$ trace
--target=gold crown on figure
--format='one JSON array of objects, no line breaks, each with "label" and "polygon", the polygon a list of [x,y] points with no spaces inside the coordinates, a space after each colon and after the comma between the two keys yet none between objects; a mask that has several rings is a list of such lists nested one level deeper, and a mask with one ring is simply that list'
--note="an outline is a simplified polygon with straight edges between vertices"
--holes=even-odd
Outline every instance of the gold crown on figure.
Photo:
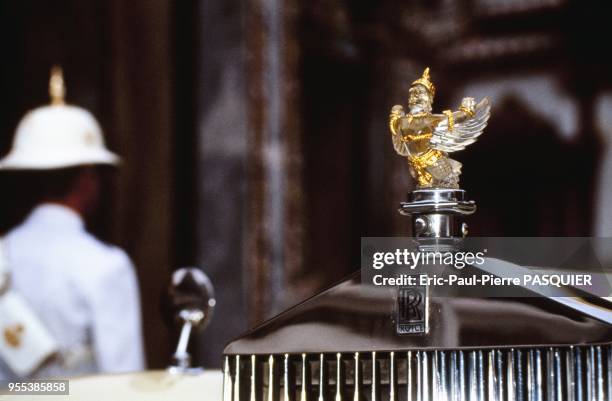
[{"label": "gold crown on figure", "polygon": [[424,71],[421,77],[414,81],[411,86],[420,85],[424,86],[429,92],[432,97],[434,96],[435,92],[435,88],[434,84],[430,81],[430,77],[429,73],[430,69],[428,66]]}]

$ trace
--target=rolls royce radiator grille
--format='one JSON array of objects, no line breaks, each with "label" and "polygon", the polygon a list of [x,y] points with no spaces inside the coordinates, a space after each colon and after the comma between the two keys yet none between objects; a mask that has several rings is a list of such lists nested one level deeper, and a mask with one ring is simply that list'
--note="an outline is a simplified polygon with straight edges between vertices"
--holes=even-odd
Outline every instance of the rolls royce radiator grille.
[{"label": "rolls royce radiator grille", "polygon": [[612,349],[610,345],[594,346],[573,346],[537,348],[410,351],[322,354],[246,355],[227,355],[224,362],[224,401],[361,401],[563,401],[612,401]]}]

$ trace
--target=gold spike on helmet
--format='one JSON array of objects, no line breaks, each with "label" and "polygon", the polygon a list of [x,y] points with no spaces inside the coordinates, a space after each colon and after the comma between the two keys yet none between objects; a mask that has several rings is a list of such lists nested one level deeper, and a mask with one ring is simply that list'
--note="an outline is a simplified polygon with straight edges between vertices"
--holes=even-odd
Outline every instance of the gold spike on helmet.
[{"label": "gold spike on helmet", "polygon": [[64,99],[66,92],[64,81],[62,68],[58,66],[54,66],[51,70],[51,74],[49,82],[49,93],[51,100],[51,105],[64,105],[65,103]]},{"label": "gold spike on helmet", "polygon": [[411,86],[420,85],[424,86],[429,92],[432,97],[434,96],[435,92],[435,88],[434,84],[430,81],[430,77],[429,72],[430,70],[428,66],[424,71],[421,77],[413,82]]}]

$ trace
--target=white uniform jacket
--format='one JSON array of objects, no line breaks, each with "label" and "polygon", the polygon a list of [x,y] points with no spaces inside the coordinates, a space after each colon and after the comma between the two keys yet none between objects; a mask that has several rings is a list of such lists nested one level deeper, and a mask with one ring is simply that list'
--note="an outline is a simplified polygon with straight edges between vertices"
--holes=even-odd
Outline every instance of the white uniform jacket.
[{"label": "white uniform jacket", "polygon": [[[61,356],[36,373],[34,377],[64,377],[97,372],[118,372],[142,370],[144,365],[143,356],[139,292],[134,269],[128,257],[122,249],[104,244],[86,231],[81,217],[69,208],[53,204],[42,204],[34,209],[24,223],[12,230],[5,238],[4,245],[13,288],[23,296],[59,344]],[[14,376],[0,360],[0,379],[10,379]]]}]

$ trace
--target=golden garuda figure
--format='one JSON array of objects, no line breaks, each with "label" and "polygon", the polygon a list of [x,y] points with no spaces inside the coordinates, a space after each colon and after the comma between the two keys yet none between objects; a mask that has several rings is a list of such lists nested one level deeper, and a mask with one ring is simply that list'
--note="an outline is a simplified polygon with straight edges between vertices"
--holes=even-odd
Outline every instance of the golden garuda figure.
[{"label": "golden garuda figure", "polygon": [[458,111],[447,110],[440,114],[432,114],[432,106],[435,88],[429,77],[429,68],[425,68],[422,77],[414,81],[409,90],[408,106],[409,110],[407,115],[401,105],[395,105],[391,110],[389,125],[391,131],[394,148],[398,154],[407,157],[410,168],[411,175],[417,180],[418,188],[458,188],[461,169],[461,163],[448,157],[448,153],[462,150],[467,146],[475,142],[486,126],[490,115],[490,99],[485,98],[477,104],[473,98],[468,97],[464,98]]}]

